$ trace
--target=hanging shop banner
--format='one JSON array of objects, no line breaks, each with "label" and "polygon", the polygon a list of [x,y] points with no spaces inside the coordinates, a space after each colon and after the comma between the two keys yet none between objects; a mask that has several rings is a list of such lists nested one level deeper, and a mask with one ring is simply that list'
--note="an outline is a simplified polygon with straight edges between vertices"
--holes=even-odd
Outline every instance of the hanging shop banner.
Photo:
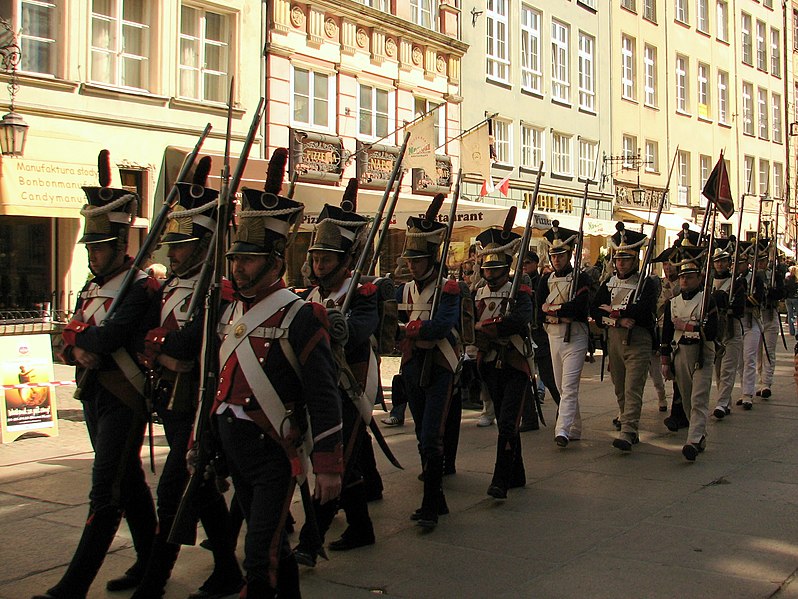
[{"label": "hanging shop banner", "polygon": [[52,382],[54,378],[52,355],[51,338],[49,334],[15,335],[0,337],[0,355],[5,356],[0,364],[0,375],[3,387],[3,403],[0,407],[0,437],[3,443],[11,442],[24,433],[34,431],[56,436],[58,432],[55,392]]}]

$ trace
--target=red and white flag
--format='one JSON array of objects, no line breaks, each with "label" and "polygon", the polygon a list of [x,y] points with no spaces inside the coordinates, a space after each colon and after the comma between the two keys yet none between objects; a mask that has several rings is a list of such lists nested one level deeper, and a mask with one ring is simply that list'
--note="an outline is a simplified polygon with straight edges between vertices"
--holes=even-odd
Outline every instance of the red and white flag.
[{"label": "red and white flag", "polygon": [[481,197],[491,194],[495,189],[491,175],[488,175],[486,179],[483,182],[480,194],[480,198]]},{"label": "red and white flag", "polygon": [[506,198],[509,194],[510,182],[510,176],[509,174],[497,184],[496,187]]}]

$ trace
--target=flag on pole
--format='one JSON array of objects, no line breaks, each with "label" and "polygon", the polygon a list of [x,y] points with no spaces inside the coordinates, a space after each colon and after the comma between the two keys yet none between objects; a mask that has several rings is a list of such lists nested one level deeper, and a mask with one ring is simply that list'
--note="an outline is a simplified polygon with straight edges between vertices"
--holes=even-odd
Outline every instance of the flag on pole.
[{"label": "flag on pole", "polygon": [[733,200],[731,193],[729,177],[723,157],[722,151],[719,159],[709,176],[701,193],[706,197],[708,201],[714,203],[725,218],[729,219],[735,212]]},{"label": "flag on pole", "polygon": [[510,174],[509,174],[497,184],[496,187],[506,198],[509,194],[510,182]]},{"label": "flag on pole", "polygon": [[403,165],[408,168],[418,168],[423,169],[428,177],[434,178],[436,171],[435,148],[435,112],[432,112],[406,128],[410,134]]},{"label": "flag on pole", "polygon": [[483,182],[479,197],[482,197],[491,194],[495,189],[492,179],[492,176],[489,174]]},{"label": "flag on pole", "polygon": [[[461,167],[464,174],[476,174],[480,175],[486,179],[490,179],[490,168],[491,164],[490,149],[490,142],[487,121],[461,137]],[[490,182],[491,192],[493,187],[491,180]]]}]

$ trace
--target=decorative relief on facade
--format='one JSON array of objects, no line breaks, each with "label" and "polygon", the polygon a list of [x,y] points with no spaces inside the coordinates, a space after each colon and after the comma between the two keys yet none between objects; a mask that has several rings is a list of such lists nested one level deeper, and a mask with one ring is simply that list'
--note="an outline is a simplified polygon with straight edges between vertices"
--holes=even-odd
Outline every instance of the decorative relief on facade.
[{"label": "decorative relief on facade", "polygon": [[410,70],[413,66],[413,47],[411,42],[402,38],[400,41],[400,67],[406,70]]},{"label": "decorative relief on facade", "polygon": [[387,38],[385,42],[385,53],[388,57],[396,59],[397,54],[397,46],[395,40],[391,38]]},{"label": "decorative relief on facade", "polygon": [[459,83],[460,79],[460,59],[451,55],[448,60],[448,73],[449,81],[453,83]]},{"label": "decorative relief on facade", "polygon": [[316,9],[311,7],[309,21],[310,21],[310,25],[308,29],[308,43],[319,49],[324,41],[325,29],[325,13]]},{"label": "decorative relief on facade", "polygon": [[360,28],[361,29],[357,29],[356,36],[356,40],[358,47],[363,49],[367,48],[368,44],[368,35],[364,29]]},{"label": "decorative relief on facade", "polygon": [[372,30],[371,43],[372,60],[379,65],[384,61],[386,54],[386,39],[385,34],[376,30]]},{"label": "decorative relief on facade", "polygon": [[417,66],[422,66],[423,56],[421,49],[417,47],[412,47],[412,60],[413,64]]},{"label": "decorative relief on facade", "polygon": [[332,18],[327,18],[324,24],[324,31],[327,38],[334,40],[338,37],[338,26]]},{"label": "decorative relief on facade", "polygon": [[290,30],[291,16],[291,8],[289,0],[275,0],[273,5],[274,15],[274,30],[281,32],[286,32]]},{"label": "decorative relief on facade", "polygon": [[342,51],[344,54],[353,55],[357,48],[357,26],[354,22],[343,20],[341,28],[341,41]]},{"label": "decorative relief on facade", "polygon": [[436,51],[430,48],[426,48],[424,54],[424,68],[427,74],[434,75],[436,71],[437,55]]},{"label": "decorative relief on facade", "polygon": [[436,61],[436,68],[438,73],[442,75],[444,75],[446,70],[446,62],[443,56],[439,55],[438,54]]},{"label": "decorative relief on facade", "polygon": [[295,28],[299,29],[304,27],[305,23],[305,15],[301,8],[295,5],[291,8],[290,17],[291,23]]}]

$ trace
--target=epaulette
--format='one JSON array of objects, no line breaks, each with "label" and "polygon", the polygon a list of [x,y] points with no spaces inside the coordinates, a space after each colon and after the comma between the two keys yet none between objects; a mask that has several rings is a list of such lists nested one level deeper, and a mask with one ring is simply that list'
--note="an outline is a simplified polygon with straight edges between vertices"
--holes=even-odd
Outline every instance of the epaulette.
[{"label": "epaulette", "polygon": [[523,284],[522,283],[519,287],[519,291],[525,293],[526,293],[531,296],[532,295],[534,295],[532,288],[527,285]]},{"label": "epaulette", "polygon": [[444,285],[442,291],[447,294],[454,295],[460,295],[460,289],[457,281],[449,279]]},{"label": "epaulette", "polygon": [[315,302],[307,302],[312,308],[313,313],[316,318],[324,328],[325,330],[329,329],[329,320],[327,314],[327,310],[322,304]]},{"label": "epaulette", "polygon": [[369,296],[373,295],[377,292],[377,288],[372,282],[368,282],[358,287],[358,294],[364,296]]},{"label": "epaulette", "polygon": [[221,292],[222,300],[228,302],[232,302],[234,299],[234,289],[232,284],[230,280],[223,278],[221,285]]},{"label": "epaulette", "polygon": [[146,276],[144,287],[145,291],[152,295],[156,294],[161,288],[161,283],[155,278],[151,276]]}]

